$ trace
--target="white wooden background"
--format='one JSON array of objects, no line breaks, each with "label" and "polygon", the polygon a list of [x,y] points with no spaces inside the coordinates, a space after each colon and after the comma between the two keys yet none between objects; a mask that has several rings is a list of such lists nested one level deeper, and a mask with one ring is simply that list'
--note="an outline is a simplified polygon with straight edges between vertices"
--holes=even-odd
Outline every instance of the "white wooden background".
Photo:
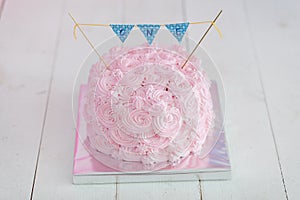
[{"label": "white wooden background", "polygon": [[[300,80],[299,76],[300,70],[300,20],[299,16],[300,2],[296,0],[281,1],[277,0],[230,0],[226,1],[154,0],[149,1],[137,0],[25,0],[0,0],[1,9],[0,30],[0,199],[36,199],[40,200],[73,199],[214,199],[300,199],[300,193],[300,144]],[[226,114],[226,128],[232,165],[232,179],[228,181],[219,181],[94,185],[72,185],[72,160],[74,144],[74,128],[71,104],[72,85],[79,65],[90,51],[89,47],[80,35],[76,42],[72,36],[72,22],[66,12],[72,12],[79,22],[117,23],[126,22],[130,23],[143,22],[161,23],[166,22],[211,20],[220,9],[224,10],[218,24],[224,35],[223,40],[219,39],[217,33],[212,30],[202,46],[208,50],[220,69],[223,77],[227,95]],[[108,28],[85,29],[95,44],[111,36],[113,32]],[[196,40],[200,38],[206,26],[194,25],[189,30],[189,35]]]}]

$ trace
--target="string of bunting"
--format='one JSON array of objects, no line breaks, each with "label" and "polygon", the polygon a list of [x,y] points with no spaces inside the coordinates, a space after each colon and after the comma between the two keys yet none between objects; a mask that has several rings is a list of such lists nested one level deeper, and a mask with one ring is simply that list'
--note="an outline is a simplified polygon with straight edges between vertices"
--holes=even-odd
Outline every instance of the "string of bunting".
[{"label": "string of bunting", "polygon": [[205,32],[194,48],[185,61],[181,68],[184,69],[187,63],[199,46],[212,27],[216,29],[222,39],[221,32],[215,23],[223,11],[221,10],[214,19],[213,21],[194,22],[190,22],[171,24],[79,24],[75,19],[69,12],[69,15],[74,23],[73,34],[75,39],[77,39],[76,34],[76,28],[78,28],[88,43],[98,56],[101,61],[102,61],[107,68],[108,66],[102,57],[96,49],[85,33],[80,26],[110,26],[112,29],[122,42],[126,40],[129,34],[134,27],[138,27],[146,38],[149,44],[151,44],[161,26],[165,26],[180,43],[186,31],[190,24],[200,24],[209,23],[210,25]]},{"label": "string of bunting", "polygon": [[214,21],[203,21],[199,22],[185,22],[181,23],[165,24],[80,24],[76,23],[74,26],[73,30],[73,34],[75,39],[77,38],[76,33],[76,29],[80,26],[102,26],[111,27],[111,28],[121,41],[123,44],[127,38],[134,27],[136,27],[142,32],[148,43],[149,44],[151,45],[156,35],[161,27],[164,27],[169,30],[172,35],[176,38],[179,43],[181,42],[189,26],[189,25],[196,24],[211,24],[215,29],[218,33],[221,38],[222,38],[222,34],[220,30],[216,25]]}]

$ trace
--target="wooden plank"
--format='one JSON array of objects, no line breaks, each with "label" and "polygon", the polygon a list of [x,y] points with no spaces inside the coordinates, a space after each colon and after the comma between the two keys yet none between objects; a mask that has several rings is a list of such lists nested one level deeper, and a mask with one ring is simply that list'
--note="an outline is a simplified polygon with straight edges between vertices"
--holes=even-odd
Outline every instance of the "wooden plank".
[{"label": "wooden plank", "polygon": [[0,126],[1,128],[0,135],[0,199],[28,199],[30,195],[38,148],[42,127],[51,72],[53,57],[61,13],[62,13],[61,2],[33,1],[34,0],[22,1],[13,0],[5,2],[5,10],[2,14],[0,26],[0,49],[1,53],[0,68]]},{"label": "wooden plank", "polygon": [[300,43],[300,27],[298,26],[300,19],[298,15],[300,4],[298,1],[287,1],[283,2],[277,1],[266,1],[262,2],[252,1],[247,1],[246,6],[246,11],[249,21],[250,28],[252,33],[257,58],[260,69],[262,81],[264,86],[269,113],[272,125],[273,136],[278,148],[278,154],[282,170],[282,176],[286,189],[286,194],[289,199],[298,199],[300,195],[299,186],[300,188],[300,161],[299,157],[300,151],[298,147],[300,124],[300,92],[299,87],[300,83],[299,74],[300,73],[299,62],[300,48],[298,44]]},{"label": "wooden plank", "polygon": [[187,199],[189,200],[200,199],[200,189],[198,181],[190,181],[188,182],[156,182],[152,183],[126,184],[117,184],[117,195],[118,199],[124,200],[128,199],[145,200],[162,199],[175,200]]},{"label": "wooden plank", "polygon": [[[258,66],[258,62],[256,58],[247,22],[243,2],[233,0],[222,3],[218,2],[210,2],[206,4],[196,1],[191,2],[187,0],[187,18],[191,20],[207,19],[207,17],[213,18],[222,7],[224,11],[218,24],[223,32],[224,37],[221,41],[213,30],[203,43],[217,64],[223,77],[227,97],[226,110],[226,131],[229,144],[232,166],[232,180],[228,181],[213,181],[201,182],[202,190],[204,199],[285,199],[285,195],[276,153],[276,149],[273,140],[262,86],[260,80]],[[193,28],[190,33],[193,38],[199,38],[202,28]]]},{"label": "wooden plank", "polygon": [[[72,110],[72,96],[73,84],[78,69],[85,58],[90,53],[91,49],[80,34],[78,34],[78,41],[74,40],[72,33],[73,29],[73,22],[66,13],[71,12],[78,22],[85,23],[100,22],[107,23],[113,20],[120,23],[122,4],[119,4],[117,0],[105,1],[78,1],[68,0],[64,10],[68,11],[64,14],[61,34],[59,37],[59,43],[56,62],[48,108],[41,151],[36,180],[33,198],[46,200],[49,199],[113,199],[116,191],[115,184],[105,185],[72,185],[72,173],[75,132],[75,125],[73,121]],[[112,31],[108,28],[83,28],[95,44],[96,44],[112,36]]]},{"label": "wooden plank", "polygon": [[[185,199],[200,199],[199,181],[192,181],[190,182],[171,182],[149,183],[120,184],[117,185],[117,195],[118,199]],[[183,21],[182,4],[178,1],[158,1],[160,0],[150,1],[129,0],[125,1],[124,20],[125,23],[163,23]]]}]

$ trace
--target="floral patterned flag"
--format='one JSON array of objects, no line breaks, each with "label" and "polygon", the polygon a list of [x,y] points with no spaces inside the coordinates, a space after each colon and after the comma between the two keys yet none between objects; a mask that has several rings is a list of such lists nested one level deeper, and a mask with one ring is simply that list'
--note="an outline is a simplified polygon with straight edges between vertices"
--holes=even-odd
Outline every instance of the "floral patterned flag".
[{"label": "floral patterned flag", "polygon": [[110,24],[110,26],[112,29],[122,42],[123,44],[124,42],[127,38],[129,34],[134,26],[135,25],[119,24]]},{"label": "floral patterned flag", "polygon": [[187,23],[181,23],[171,24],[167,24],[166,27],[173,35],[178,41],[179,42],[181,42],[184,35],[189,25],[189,22],[185,22]]},{"label": "floral patterned flag", "polygon": [[160,25],[148,24],[140,24],[136,26],[138,26],[138,27],[144,35],[148,42],[148,44],[152,44],[153,40],[154,40],[155,36],[160,28]]}]

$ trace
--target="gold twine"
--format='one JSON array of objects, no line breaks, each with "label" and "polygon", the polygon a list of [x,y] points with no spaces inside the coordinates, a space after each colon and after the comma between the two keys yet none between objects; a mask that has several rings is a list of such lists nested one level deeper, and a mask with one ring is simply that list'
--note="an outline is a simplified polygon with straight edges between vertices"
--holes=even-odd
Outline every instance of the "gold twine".
[{"label": "gold twine", "polygon": [[[84,26],[101,27],[107,27],[111,25],[109,24],[91,24],[85,23],[79,24],[81,23],[76,23],[73,28],[73,35],[76,40],[77,38],[77,36],[76,31],[78,27],[79,29],[79,26]],[[220,37],[221,38],[222,38],[222,34],[220,30],[217,26],[214,21],[200,21],[198,22],[190,22],[189,24],[193,25],[200,24],[212,24],[212,25],[218,33]],[[161,26],[165,26],[168,24],[158,24]],[[137,27],[136,25],[138,24],[134,24],[135,29]]]}]

